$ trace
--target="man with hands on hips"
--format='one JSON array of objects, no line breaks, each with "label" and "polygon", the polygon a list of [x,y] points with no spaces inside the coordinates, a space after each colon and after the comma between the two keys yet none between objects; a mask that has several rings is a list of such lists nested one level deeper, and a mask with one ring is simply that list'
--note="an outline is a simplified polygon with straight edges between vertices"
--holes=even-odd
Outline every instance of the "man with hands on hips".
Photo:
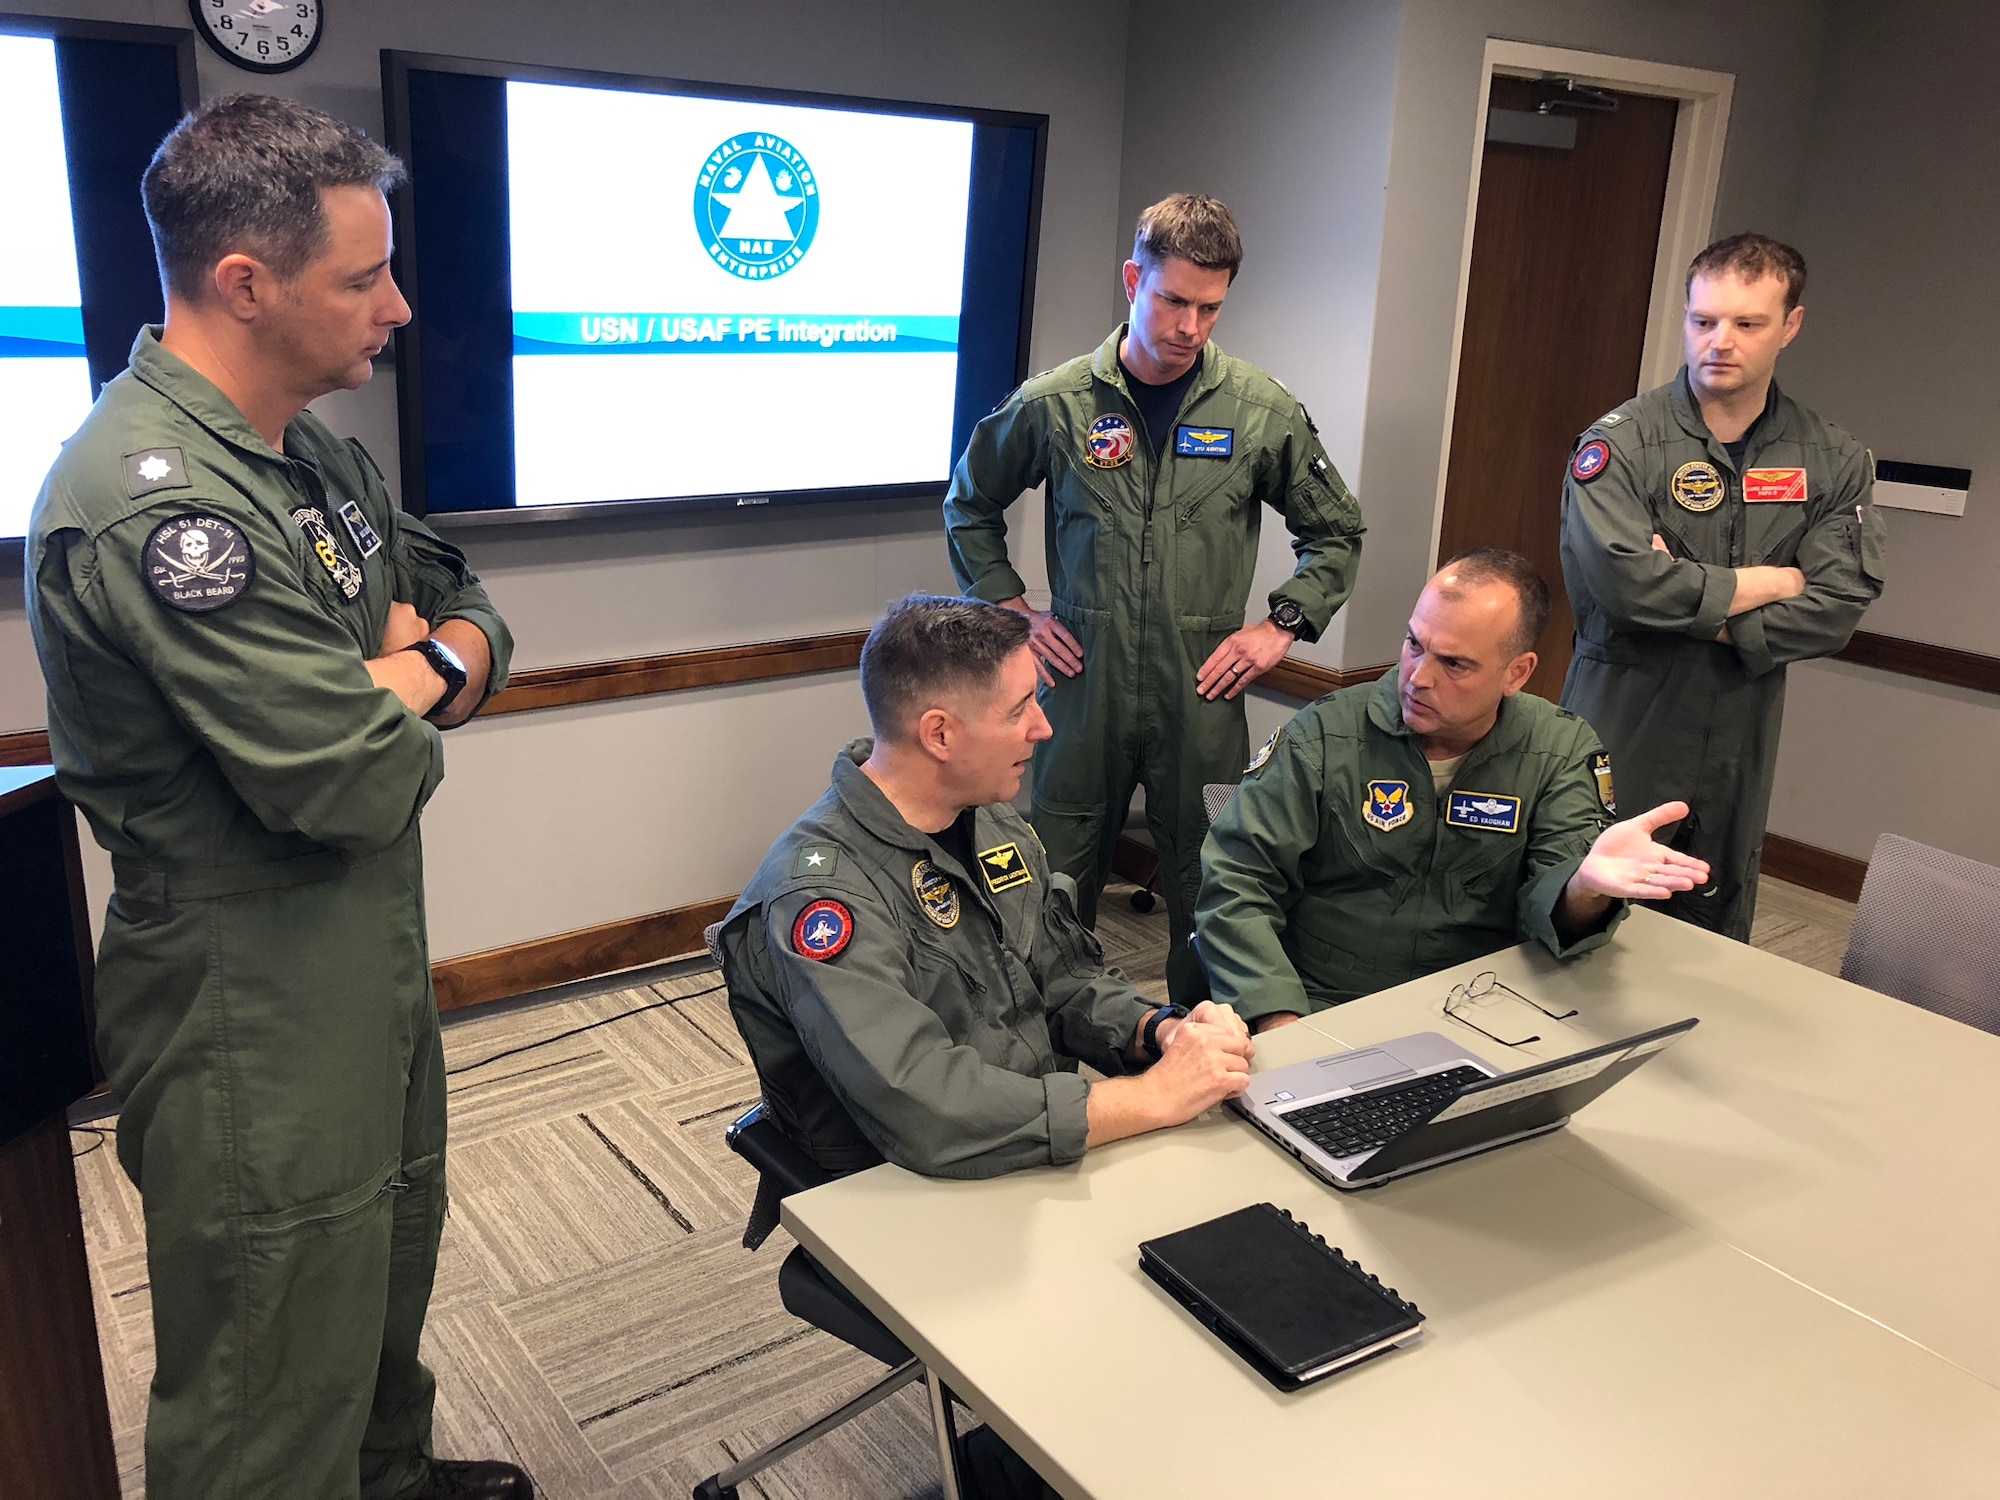
[{"label": "man with hands on hips", "polygon": [[1616,824],[1611,762],[1587,722],[1521,690],[1538,664],[1534,646],[1549,617],[1548,587],[1524,558],[1498,549],[1482,549],[1450,561],[1426,586],[1409,621],[1398,670],[1377,682],[1336,692],[1303,709],[1259,751],[1205,843],[1198,940],[1216,994],[1261,1030],[1531,938],[1565,960],[1607,943],[1632,899],[1660,900],[1708,878],[1705,863],[1655,842],[1654,831],[1686,815],[1686,804],[1672,801]]},{"label": "man with hands on hips", "polygon": [[[955,472],[944,506],[953,573],[964,592],[1025,613],[1053,736],[1035,755],[1032,818],[1054,867],[1076,880],[1080,919],[1090,927],[1135,786],[1142,786],[1169,917],[1168,989],[1176,1001],[1192,1005],[1206,990],[1189,948],[1204,820],[1202,786],[1236,778],[1249,748],[1242,690],[1283,658],[1295,639],[1316,640],[1353,589],[1363,524],[1355,500],[1330,463],[1306,409],[1272,377],[1215,347],[1210,336],[1242,260],[1242,242],[1228,209],[1213,199],[1178,194],[1144,211],[1122,278],[1132,317],[1093,352],[1029,380],[977,426]],[[1005,512],[1026,489],[1046,483],[1050,610],[1033,610],[1008,552]],[[1246,623],[1263,507],[1283,517],[1299,564]]]}]

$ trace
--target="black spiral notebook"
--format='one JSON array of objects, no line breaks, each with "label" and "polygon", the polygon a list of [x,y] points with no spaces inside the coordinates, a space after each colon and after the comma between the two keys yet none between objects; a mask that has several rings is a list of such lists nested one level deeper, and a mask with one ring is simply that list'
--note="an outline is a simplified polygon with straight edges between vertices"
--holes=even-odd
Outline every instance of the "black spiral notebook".
[{"label": "black spiral notebook", "polygon": [[1267,1201],[1140,1244],[1141,1268],[1273,1385],[1289,1392],[1415,1339],[1421,1329],[1423,1314],[1281,1209]]}]

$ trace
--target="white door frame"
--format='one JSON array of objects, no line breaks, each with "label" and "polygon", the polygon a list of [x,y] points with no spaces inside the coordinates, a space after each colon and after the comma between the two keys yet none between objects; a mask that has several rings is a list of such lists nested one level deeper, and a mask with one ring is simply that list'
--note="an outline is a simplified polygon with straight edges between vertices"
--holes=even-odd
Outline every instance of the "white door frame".
[{"label": "white door frame", "polygon": [[1446,413],[1438,468],[1430,557],[1435,559],[1441,536],[1491,85],[1494,74],[1526,78],[1563,77],[1624,92],[1673,98],[1680,101],[1671,153],[1637,392],[1666,383],[1682,362],[1680,330],[1685,266],[1711,241],[1714,212],[1734,85],[1732,74],[1489,37],[1481,70],[1449,370]]}]

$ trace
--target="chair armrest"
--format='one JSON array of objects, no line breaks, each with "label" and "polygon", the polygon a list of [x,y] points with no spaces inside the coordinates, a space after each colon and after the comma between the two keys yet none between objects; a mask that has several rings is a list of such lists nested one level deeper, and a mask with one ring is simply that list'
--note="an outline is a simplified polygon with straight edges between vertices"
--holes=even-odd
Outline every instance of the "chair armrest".
[{"label": "chair armrest", "polygon": [[749,1162],[784,1196],[818,1186],[832,1180],[832,1175],[822,1169],[766,1116],[764,1104],[760,1102],[729,1125],[725,1132],[725,1140],[732,1150]]}]

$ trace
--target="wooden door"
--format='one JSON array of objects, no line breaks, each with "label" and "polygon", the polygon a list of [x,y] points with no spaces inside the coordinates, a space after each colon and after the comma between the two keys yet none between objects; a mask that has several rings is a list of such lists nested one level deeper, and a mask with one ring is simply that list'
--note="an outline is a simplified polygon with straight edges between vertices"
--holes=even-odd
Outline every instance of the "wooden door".
[{"label": "wooden door", "polygon": [[[1438,561],[1478,546],[1510,547],[1532,561],[1550,584],[1554,606],[1529,691],[1556,699],[1571,656],[1573,616],[1562,585],[1558,521],[1564,472],[1575,437],[1590,422],[1637,392],[1678,100],[1614,93],[1615,111],[1579,113],[1575,146],[1569,150],[1488,142],[1483,154]],[[1492,107],[1530,111],[1552,91],[1548,84],[1497,76],[1492,81]]]}]

